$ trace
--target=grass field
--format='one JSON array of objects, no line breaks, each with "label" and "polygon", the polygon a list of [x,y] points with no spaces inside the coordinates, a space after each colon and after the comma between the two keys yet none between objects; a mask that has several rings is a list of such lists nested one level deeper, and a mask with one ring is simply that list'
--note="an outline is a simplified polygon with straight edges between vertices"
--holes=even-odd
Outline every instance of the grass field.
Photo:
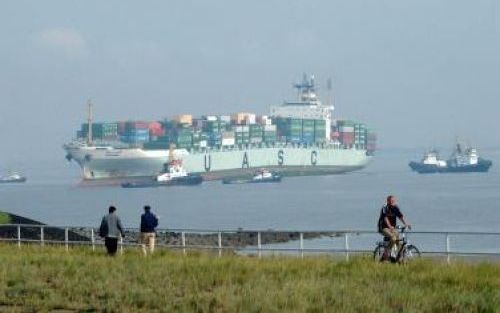
[{"label": "grass field", "polygon": [[0,211],[0,224],[7,224],[11,222],[11,220],[9,214],[5,213]]},{"label": "grass field", "polygon": [[307,257],[303,259],[291,257],[268,257],[262,258],[226,255],[220,257],[207,253],[192,252],[185,256],[176,251],[160,251],[152,257],[145,258],[136,249],[129,249],[121,256],[107,257],[101,248],[94,252],[87,248],[72,248],[67,252],[61,247],[16,246],[0,244],[0,310],[20,312],[62,310],[67,311],[156,312],[500,312],[500,264],[475,264],[457,263],[449,265],[429,260],[423,260],[405,265],[377,264],[366,257],[354,258],[347,262],[326,257]]}]

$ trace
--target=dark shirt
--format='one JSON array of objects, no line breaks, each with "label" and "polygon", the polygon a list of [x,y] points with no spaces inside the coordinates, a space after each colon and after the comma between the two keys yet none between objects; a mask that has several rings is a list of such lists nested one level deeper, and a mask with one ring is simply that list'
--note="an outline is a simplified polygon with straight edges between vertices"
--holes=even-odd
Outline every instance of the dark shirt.
[{"label": "dark shirt", "polygon": [[396,227],[397,218],[402,218],[403,216],[398,206],[386,205],[382,210],[382,214],[384,215],[383,226],[383,228],[389,228],[385,220],[385,217],[387,217],[392,227]]},{"label": "dark shirt", "polygon": [[153,213],[149,212],[145,212],[145,213],[141,215],[141,222],[140,231],[143,232],[155,232],[155,229],[158,225],[158,220],[156,216]]}]

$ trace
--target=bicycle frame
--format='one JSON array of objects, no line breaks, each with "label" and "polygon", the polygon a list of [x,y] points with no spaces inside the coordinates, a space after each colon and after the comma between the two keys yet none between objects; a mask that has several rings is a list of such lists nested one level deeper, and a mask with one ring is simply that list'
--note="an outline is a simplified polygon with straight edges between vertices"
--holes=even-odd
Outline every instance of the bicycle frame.
[{"label": "bicycle frame", "polygon": [[[396,227],[399,233],[399,238],[397,242],[398,249],[394,260],[396,262],[400,262],[402,259],[404,255],[405,250],[409,243],[406,237],[406,227],[401,227],[400,226]],[[390,255],[391,251],[389,250],[390,242],[389,238],[388,238],[384,236],[384,240],[380,241],[377,242],[377,247],[379,246],[383,247],[384,251],[381,260],[391,260]]]}]

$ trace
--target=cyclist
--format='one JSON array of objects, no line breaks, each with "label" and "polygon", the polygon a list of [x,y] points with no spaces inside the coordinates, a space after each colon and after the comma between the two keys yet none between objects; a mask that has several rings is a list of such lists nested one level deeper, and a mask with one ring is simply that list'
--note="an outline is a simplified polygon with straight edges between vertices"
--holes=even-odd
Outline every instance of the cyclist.
[{"label": "cyclist", "polygon": [[388,249],[385,250],[381,260],[387,260],[389,255],[388,255],[395,245],[397,245],[399,250],[399,234],[396,228],[397,220],[398,218],[403,223],[406,228],[411,229],[411,225],[407,223],[397,204],[397,201],[394,195],[389,195],[386,200],[386,205],[383,206],[381,210],[378,225],[379,232],[386,238],[388,238],[390,242]]}]

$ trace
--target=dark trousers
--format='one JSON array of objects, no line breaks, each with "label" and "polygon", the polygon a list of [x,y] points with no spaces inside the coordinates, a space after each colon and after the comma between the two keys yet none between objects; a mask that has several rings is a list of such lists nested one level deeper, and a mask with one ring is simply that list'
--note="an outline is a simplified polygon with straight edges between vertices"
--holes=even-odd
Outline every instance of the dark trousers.
[{"label": "dark trousers", "polygon": [[117,249],[118,242],[118,238],[106,237],[105,238],[105,244],[107,251],[109,255],[113,255],[116,253]]}]

